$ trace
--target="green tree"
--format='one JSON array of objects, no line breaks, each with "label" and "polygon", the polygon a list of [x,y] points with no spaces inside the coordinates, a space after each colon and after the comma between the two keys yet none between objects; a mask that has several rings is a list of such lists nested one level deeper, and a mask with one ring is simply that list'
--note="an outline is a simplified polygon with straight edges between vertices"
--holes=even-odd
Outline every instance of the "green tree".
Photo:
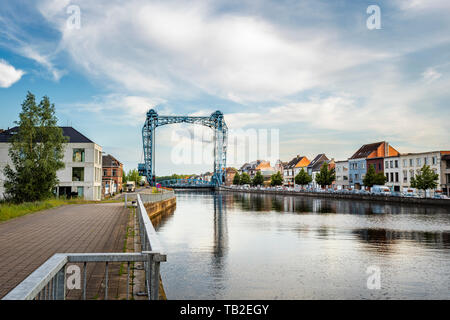
[{"label": "green tree", "polygon": [[122,169],[122,183],[126,183],[128,180],[127,174],[126,174],[125,170]]},{"label": "green tree", "polygon": [[277,173],[272,175],[271,178],[271,185],[274,186],[282,185],[283,181],[283,178],[280,172],[278,171]]},{"label": "green tree", "polygon": [[439,175],[432,170],[430,168],[428,165],[424,165],[420,170],[420,171],[416,176],[411,178],[411,187],[416,188],[421,190],[434,189],[438,186],[437,180],[438,182],[439,176]]},{"label": "green tree", "polygon": [[240,176],[238,172],[237,171],[233,179],[233,185],[239,185],[240,183]]},{"label": "green tree", "polygon": [[250,176],[245,172],[243,173],[242,174],[240,178],[240,184],[242,185],[246,184],[250,184],[251,182]]},{"label": "green tree", "polygon": [[369,165],[368,168],[367,172],[363,180],[363,182],[364,186],[369,187],[373,187],[373,185],[384,185],[386,181],[386,178],[384,174],[380,172],[378,173],[375,172],[375,169],[373,165]]},{"label": "green tree", "polygon": [[252,180],[252,185],[254,186],[258,186],[263,184],[264,180],[264,178],[260,171],[257,171],[255,176]]},{"label": "green tree", "polygon": [[127,177],[127,181],[134,181],[136,186],[138,186],[142,178],[143,177],[139,176],[139,173],[137,169],[131,169],[133,170],[129,170]]},{"label": "green tree", "polygon": [[4,184],[6,197],[11,199],[16,202],[33,201],[37,201],[52,197],[54,188],[58,185],[57,171],[65,167],[63,160],[65,145],[67,140],[63,135],[62,129],[57,126],[57,118],[55,115],[55,105],[51,104],[48,97],[44,96],[40,103],[36,104],[35,96],[29,91],[25,100],[22,104],[22,110],[19,116],[19,121],[14,122],[18,125],[18,132],[12,137],[9,149],[9,156],[13,166],[7,165],[4,169],[5,180]]},{"label": "green tree", "polygon": [[321,168],[319,173],[316,175],[315,179],[316,183],[320,185],[323,188],[325,186],[331,185],[332,183],[335,179],[335,170],[334,168],[330,170],[328,168],[328,163],[324,162]]},{"label": "green tree", "polygon": [[312,177],[302,168],[300,172],[295,176],[295,183],[302,186],[309,184],[311,181],[312,183]]}]

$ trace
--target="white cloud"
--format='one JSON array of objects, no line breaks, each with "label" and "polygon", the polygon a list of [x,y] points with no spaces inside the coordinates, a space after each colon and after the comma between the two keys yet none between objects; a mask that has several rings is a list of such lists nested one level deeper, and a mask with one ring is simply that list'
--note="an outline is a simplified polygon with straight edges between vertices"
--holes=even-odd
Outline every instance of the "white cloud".
[{"label": "white cloud", "polygon": [[427,68],[422,74],[422,75],[424,79],[427,83],[430,83],[438,79],[442,76],[442,74],[438,72],[433,68]]},{"label": "white cloud", "polygon": [[[75,110],[94,113],[98,114],[102,119],[110,122],[117,123],[141,126],[146,116],[146,112],[157,105],[163,103],[164,100],[154,98],[150,98],[142,96],[133,96],[118,94],[109,94],[111,95],[93,97],[93,102],[72,104],[64,106],[62,111],[65,112],[71,113]],[[157,109],[165,114],[170,112],[170,110],[162,107]]]},{"label": "white cloud", "polygon": [[133,0],[126,3],[105,1],[104,6],[88,1],[79,1],[82,17],[82,26],[80,30],[67,29],[63,18],[45,12],[45,16],[59,28],[63,35],[61,45],[84,71],[98,79],[107,78],[126,90],[156,94],[161,97],[189,96],[198,91],[243,103],[276,99],[322,85],[326,85],[332,75],[348,68],[386,57],[386,53],[348,43],[340,43],[336,31],[331,29],[326,32],[319,32],[306,28],[292,30],[281,27],[259,16],[246,14],[217,13],[214,8],[201,1],[187,3],[178,1],[152,2]]},{"label": "white cloud", "polygon": [[14,84],[16,82],[20,80],[21,78],[25,73],[25,72],[19,69],[14,68],[14,67],[4,60],[0,59],[0,87],[3,88],[7,88]]}]

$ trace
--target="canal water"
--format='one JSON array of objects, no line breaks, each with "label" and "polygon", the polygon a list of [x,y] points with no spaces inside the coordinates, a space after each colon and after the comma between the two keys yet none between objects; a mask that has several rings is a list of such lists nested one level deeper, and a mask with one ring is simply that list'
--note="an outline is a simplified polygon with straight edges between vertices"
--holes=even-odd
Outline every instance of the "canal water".
[{"label": "canal water", "polygon": [[192,191],[181,191],[177,194],[177,208],[172,214],[164,218],[156,230],[168,255],[168,261],[161,264],[162,279],[168,299],[450,299],[450,212],[449,208],[408,206],[403,205],[314,198],[232,193],[219,193]]}]

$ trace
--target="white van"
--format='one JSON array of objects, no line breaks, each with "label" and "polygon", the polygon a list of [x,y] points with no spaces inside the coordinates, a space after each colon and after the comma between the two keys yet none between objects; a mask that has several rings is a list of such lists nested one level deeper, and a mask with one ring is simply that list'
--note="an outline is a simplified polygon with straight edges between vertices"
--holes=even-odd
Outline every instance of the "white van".
[{"label": "white van", "polygon": [[375,185],[371,188],[371,192],[375,194],[390,195],[391,193],[391,191],[389,187],[388,186],[380,185]]}]

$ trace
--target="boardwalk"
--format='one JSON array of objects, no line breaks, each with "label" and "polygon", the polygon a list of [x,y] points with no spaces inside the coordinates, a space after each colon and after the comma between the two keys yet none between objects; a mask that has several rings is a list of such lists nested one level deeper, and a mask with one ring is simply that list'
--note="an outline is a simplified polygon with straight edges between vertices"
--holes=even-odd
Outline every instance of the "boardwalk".
[{"label": "boardwalk", "polygon": [[[99,204],[71,205],[39,212],[5,222],[0,224],[0,298],[2,297],[24,279],[33,271],[55,253],[74,252],[122,252],[125,238],[128,215],[128,210],[124,208],[123,203],[105,203]],[[89,276],[101,279],[101,267],[92,265],[91,270],[99,270]],[[97,287],[87,291],[89,296],[101,296]],[[113,297],[114,289],[119,290],[113,287],[109,296]]]}]

